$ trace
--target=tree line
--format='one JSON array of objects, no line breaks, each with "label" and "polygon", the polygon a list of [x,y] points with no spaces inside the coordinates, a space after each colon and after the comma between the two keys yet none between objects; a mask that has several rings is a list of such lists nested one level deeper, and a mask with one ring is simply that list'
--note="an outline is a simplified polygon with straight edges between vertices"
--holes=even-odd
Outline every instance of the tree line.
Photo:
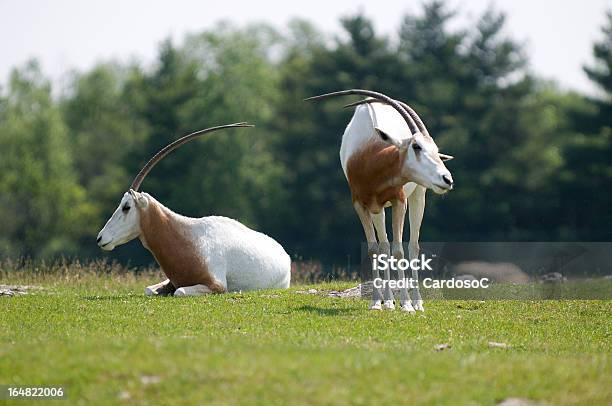
[{"label": "tree line", "polygon": [[[409,103],[422,117],[441,151],[457,157],[448,164],[457,187],[443,198],[429,192],[421,237],[426,241],[611,241],[612,229],[612,13],[593,48],[593,63],[583,69],[598,88],[597,97],[564,90],[554,83],[530,73],[525,53],[516,40],[504,34],[505,15],[490,8],[472,25],[450,29],[456,12],[440,1],[427,2],[419,13],[406,15],[396,33],[389,37],[378,34],[369,18],[361,13],[342,19],[343,32],[331,37],[306,20],[293,20],[284,34],[265,24],[237,27],[227,23],[187,36],[180,44],[164,41],[153,64],[106,62],[83,72],[73,72],[67,85],[56,91],[35,60],[13,70],[7,85],[0,89],[0,257],[50,258],[59,256],[102,257],[94,237],[115,208],[138,170],[157,150],[182,135],[205,127],[240,121],[255,123],[255,129],[216,134],[189,144],[161,162],[147,178],[141,188],[178,213],[191,216],[222,215],[233,217],[276,238],[292,256],[338,264],[358,255],[363,232],[351,204],[349,190],[338,160],[341,135],[353,112],[341,107],[351,99],[306,104],[304,97],[347,88],[373,89]],[[151,262],[149,254],[134,242],[109,255],[138,264]]]}]

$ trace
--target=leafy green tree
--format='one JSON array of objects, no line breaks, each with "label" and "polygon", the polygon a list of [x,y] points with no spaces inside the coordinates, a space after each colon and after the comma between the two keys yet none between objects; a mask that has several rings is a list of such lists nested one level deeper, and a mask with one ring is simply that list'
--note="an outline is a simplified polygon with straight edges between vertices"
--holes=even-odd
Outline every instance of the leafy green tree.
[{"label": "leafy green tree", "polygon": [[61,113],[51,97],[51,86],[43,76],[37,63],[33,61],[21,69],[12,72],[7,92],[1,96],[0,125],[0,254],[14,257],[21,255],[44,257],[62,254],[75,254],[77,248],[76,241],[80,234],[88,231],[92,208],[86,201],[85,191],[79,186],[73,165],[67,130],[62,120]]},{"label": "leafy green tree", "polygon": [[169,42],[163,43],[156,68],[151,72],[145,72],[139,80],[128,84],[140,117],[150,125],[151,132],[145,146],[132,160],[135,171],[157,150],[180,136],[205,127],[234,122],[247,121],[257,124],[255,129],[218,133],[191,143],[160,163],[142,186],[172,208],[184,214],[196,216],[216,214],[237,218],[253,226],[263,226],[267,216],[274,216],[275,207],[282,202],[280,183],[281,171],[271,155],[270,146],[276,136],[269,130],[269,124],[274,118],[273,101],[277,94],[275,67],[270,61],[269,55],[277,40],[275,32],[265,26],[251,26],[241,30],[222,25],[212,30],[188,37],[183,46],[177,47]]},{"label": "leafy green tree", "polygon": [[63,115],[70,132],[70,143],[73,149],[74,163],[79,182],[86,190],[90,203],[95,206],[97,216],[102,222],[127,189],[134,174],[127,171],[127,162],[130,154],[141,150],[148,135],[148,126],[144,121],[137,118],[133,107],[127,101],[125,90],[125,83],[136,68],[124,68],[116,64],[101,64],[84,74],[74,74],[70,87],[62,102]]}]

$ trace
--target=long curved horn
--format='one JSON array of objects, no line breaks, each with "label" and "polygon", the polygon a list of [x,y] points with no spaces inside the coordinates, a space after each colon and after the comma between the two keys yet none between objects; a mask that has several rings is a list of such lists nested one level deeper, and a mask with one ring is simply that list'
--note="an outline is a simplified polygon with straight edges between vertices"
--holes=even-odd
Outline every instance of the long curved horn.
[{"label": "long curved horn", "polygon": [[[417,126],[420,132],[424,134],[429,135],[428,131],[425,126],[424,123],[418,115],[415,110],[414,110],[408,105],[402,101],[396,100],[410,115],[416,123]],[[366,99],[362,100],[356,102],[350,103],[342,107],[345,108],[354,107],[363,104],[377,102],[383,102],[379,100],[371,98]]]},{"label": "long curved horn", "polygon": [[343,108],[349,108],[358,106],[364,104],[376,102],[382,102],[372,98],[366,98],[368,99],[359,100],[355,102],[349,103],[343,106]]},{"label": "long curved horn", "polygon": [[399,102],[381,93],[360,89],[351,89],[349,90],[339,91],[307,98],[305,101],[313,100],[317,100],[329,97],[349,95],[362,95],[370,97],[386,103],[390,105],[397,110],[406,122],[410,130],[411,134],[413,134],[419,131],[418,127],[409,113],[403,107]]},{"label": "long curved horn", "polygon": [[137,191],[144,179],[153,167],[166,156],[171,152],[176,149],[195,138],[204,134],[227,128],[234,128],[255,127],[245,122],[240,123],[237,123],[212,127],[194,132],[180,138],[163,148],[152,157],[140,171],[131,184],[130,189]]}]

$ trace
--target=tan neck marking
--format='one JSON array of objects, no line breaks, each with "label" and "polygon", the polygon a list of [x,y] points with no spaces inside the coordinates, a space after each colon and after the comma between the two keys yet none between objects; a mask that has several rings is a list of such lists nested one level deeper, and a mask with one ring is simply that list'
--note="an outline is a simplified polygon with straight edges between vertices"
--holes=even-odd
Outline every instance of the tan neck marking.
[{"label": "tan neck marking", "polygon": [[209,271],[205,260],[198,251],[185,226],[178,221],[175,214],[153,199],[149,199],[149,203],[146,208],[139,208],[140,214],[141,239],[144,246],[149,249],[168,278],[176,288],[201,284],[208,286],[215,293],[223,292],[224,288],[212,275]]},{"label": "tan neck marking", "polygon": [[407,151],[399,149],[381,141],[375,141],[369,143],[350,157],[347,163],[347,176],[352,195],[353,202],[358,201],[374,213],[378,213],[387,202],[397,199],[405,202],[406,198],[403,188],[405,183],[401,177],[401,170]]}]

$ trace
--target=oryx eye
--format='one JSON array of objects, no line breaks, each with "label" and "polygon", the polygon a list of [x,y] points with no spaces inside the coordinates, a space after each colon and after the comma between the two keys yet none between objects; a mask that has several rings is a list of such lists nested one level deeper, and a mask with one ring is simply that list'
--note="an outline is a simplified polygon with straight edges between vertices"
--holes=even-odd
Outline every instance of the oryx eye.
[{"label": "oryx eye", "polygon": [[130,210],[130,206],[126,203],[122,208],[122,210],[125,214],[126,213]]},{"label": "oryx eye", "polygon": [[413,150],[416,151],[421,151],[422,149],[422,148],[419,144],[415,142],[414,144],[413,142]]}]

